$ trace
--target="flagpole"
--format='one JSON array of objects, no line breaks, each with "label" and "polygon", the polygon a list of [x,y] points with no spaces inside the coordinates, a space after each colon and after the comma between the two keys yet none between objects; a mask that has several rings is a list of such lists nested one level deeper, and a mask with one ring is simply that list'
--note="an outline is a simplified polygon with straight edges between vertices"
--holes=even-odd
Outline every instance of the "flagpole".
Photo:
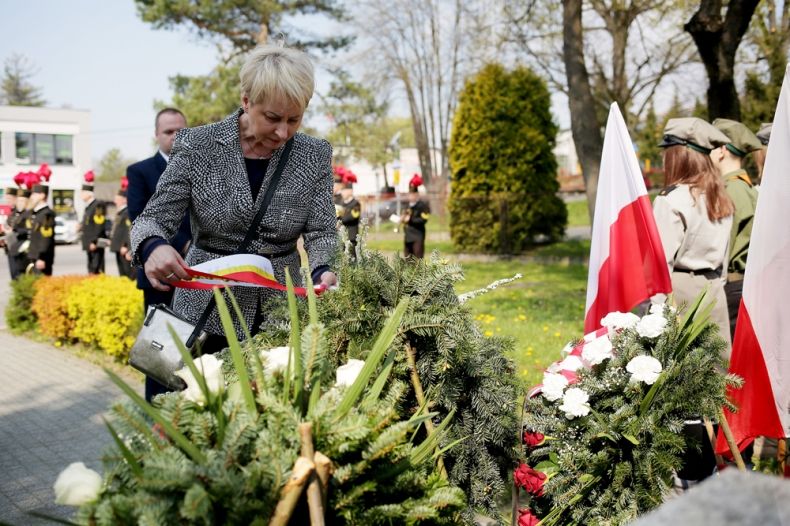
[{"label": "flagpole", "polygon": [[737,466],[740,471],[746,471],[746,467],[743,460],[740,452],[735,441],[731,430],[725,416],[723,409],[719,409],[719,416],[720,424],[729,448],[735,460]]}]

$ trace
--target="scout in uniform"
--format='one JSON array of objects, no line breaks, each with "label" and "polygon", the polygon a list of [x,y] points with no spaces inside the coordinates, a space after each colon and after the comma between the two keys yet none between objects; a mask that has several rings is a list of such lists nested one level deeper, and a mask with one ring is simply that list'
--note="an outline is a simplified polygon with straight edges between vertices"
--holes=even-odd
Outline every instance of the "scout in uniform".
[{"label": "scout in uniform", "polygon": [[47,204],[49,187],[39,182],[33,186],[30,201],[32,208],[31,213],[30,246],[27,254],[28,266],[33,272],[51,276],[53,267],[55,248],[54,232],[55,228],[55,214]]},{"label": "scout in uniform", "polygon": [[9,268],[9,274],[13,279],[16,275],[15,268],[15,262],[9,250],[10,245],[15,244],[16,240],[15,236],[13,232],[12,223],[16,210],[16,205],[18,190],[16,187],[9,187],[4,190],[4,199],[10,210],[5,223],[2,228],[2,239],[4,248],[7,256]]},{"label": "scout in uniform", "polygon": [[93,182],[95,177],[92,171],[85,173],[85,182],[82,186],[81,198],[86,203],[86,207],[81,225],[82,247],[87,254],[87,268],[89,274],[95,274],[104,273],[105,269],[104,259],[105,247],[101,246],[100,239],[107,239],[106,206],[95,199]]},{"label": "scout in uniform", "polygon": [[122,179],[122,186],[115,197],[114,201],[116,206],[116,215],[111,234],[110,250],[115,253],[119,275],[134,279],[131,262],[131,255],[129,251],[130,243],[130,231],[131,223],[127,206],[127,191]]},{"label": "scout in uniform", "polygon": [[361,215],[361,204],[355,198],[353,194],[353,183],[356,182],[356,176],[351,174],[345,178],[341,192],[341,208],[339,216],[339,223],[346,229],[349,240],[351,244],[351,252],[354,257]]},{"label": "scout in uniform", "polygon": [[763,146],[761,150],[754,152],[753,156],[758,169],[758,178],[761,179],[763,171],[767,149],[769,143],[772,127],[772,123],[762,123],[760,128],[756,134],[757,137]]},{"label": "scout in uniform", "polygon": [[743,287],[743,281],[758,195],[747,172],[742,167],[743,160],[748,154],[762,149],[762,144],[754,133],[741,123],[733,120],[725,119],[716,119],[712,124],[731,140],[724,146],[713,150],[711,157],[724,180],[725,188],[734,206],[733,223],[728,247],[729,259],[725,288],[730,324],[730,335],[734,338],[735,330]]},{"label": "scout in uniform", "polygon": [[[729,358],[730,336],[724,285],[733,208],[721,178],[710,157],[711,151],[730,142],[728,137],[704,120],[695,117],[668,120],[662,143],[666,186],[656,198],[653,204],[655,220],[662,242],[671,277],[675,301],[679,306],[693,302],[703,290],[708,290],[708,302],[714,302],[711,318],[719,327],[720,336],[727,341],[726,357]],[[675,486],[677,491],[682,491],[713,474],[716,464],[711,445],[701,421],[689,414],[682,431],[687,444],[682,466],[676,473]]]},{"label": "scout in uniform", "polygon": [[422,179],[418,174],[414,174],[409,183],[409,208],[406,210],[401,219],[405,226],[404,231],[404,253],[405,257],[413,256],[420,259],[424,257],[426,232],[425,225],[430,216],[430,209],[429,204],[419,198],[419,188],[423,183]]}]

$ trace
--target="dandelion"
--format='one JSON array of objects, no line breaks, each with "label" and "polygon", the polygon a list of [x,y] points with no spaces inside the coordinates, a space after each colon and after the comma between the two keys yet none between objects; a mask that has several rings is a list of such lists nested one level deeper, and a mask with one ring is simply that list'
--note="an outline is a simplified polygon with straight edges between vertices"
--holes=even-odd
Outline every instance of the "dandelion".
[{"label": "dandelion", "polygon": [[495,334],[490,330],[486,330],[484,333],[484,336],[487,337],[491,337]]},{"label": "dandelion", "polygon": [[546,332],[548,332],[549,328],[549,327],[544,325],[543,327],[543,331]]},{"label": "dandelion", "polygon": [[556,337],[560,337],[561,335],[561,333],[559,332],[555,332],[554,335]]}]

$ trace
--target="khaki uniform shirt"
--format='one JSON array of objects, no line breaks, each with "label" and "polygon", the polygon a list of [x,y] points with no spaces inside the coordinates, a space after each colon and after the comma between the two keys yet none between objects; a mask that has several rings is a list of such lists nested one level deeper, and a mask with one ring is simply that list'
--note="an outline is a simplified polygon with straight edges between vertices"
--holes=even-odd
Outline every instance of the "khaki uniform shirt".
[{"label": "khaki uniform shirt", "polygon": [[692,195],[690,186],[685,184],[667,187],[657,196],[653,204],[654,214],[670,271],[680,269],[700,271],[709,270],[720,270],[726,273],[729,242],[732,225],[732,216],[713,222],[709,220],[704,193],[695,199]]},{"label": "khaki uniform shirt", "polygon": [[735,209],[729,244],[729,261],[728,272],[743,274],[745,270],[750,240],[754,219],[758,193],[749,181],[748,174],[743,170],[738,170],[724,175],[726,191],[733,202]]}]

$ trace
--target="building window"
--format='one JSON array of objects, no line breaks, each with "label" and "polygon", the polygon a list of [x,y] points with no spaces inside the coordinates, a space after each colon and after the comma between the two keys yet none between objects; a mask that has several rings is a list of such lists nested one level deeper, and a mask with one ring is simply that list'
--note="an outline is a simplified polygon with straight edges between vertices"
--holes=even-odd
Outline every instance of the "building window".
[{"label": "building window", "polygon": [[72,165],[73,161],[72,136],[68,135],[38,134],[24,133],[18,132],[16,135],[16,164],[38,164],[45,163],[57,165]]}]

